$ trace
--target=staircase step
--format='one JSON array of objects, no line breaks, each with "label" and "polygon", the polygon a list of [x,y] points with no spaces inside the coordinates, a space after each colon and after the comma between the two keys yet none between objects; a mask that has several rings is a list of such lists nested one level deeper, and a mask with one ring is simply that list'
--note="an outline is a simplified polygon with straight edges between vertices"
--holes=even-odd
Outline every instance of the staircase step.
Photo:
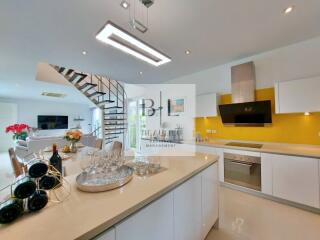
[{"label": "staircase step", "polygon": [[105,119],[107,118],[103,119],[106,121],[124,121],[127,119],[119,118],[121,119],[111,118]]},{"label": "staircase step", "polygon": [[66,68],[62,67],[60,67],[58,71],[59,73],[63,73]]},{"label": "staircase step", "polygon": [[105,100],[97,102],[98,105],[103,105],[109,103],[113,103],[116,101],[110,100]]},{"label": "staircase step", "polygon": [[125,123],[112,124],[108,123],[110,124],[103,124],[106,126],[123,126],[124,124]]},{"label": "staircase step", "polygon": [[121,132],[106,132],[105,135],[119,135],[125,133],[123,132],[119,131]]},{"label": "staircase step", "polygon": [[97,91],[91,94],[87,94],[89,95],[87,97],[91,98],[92,97],[96,97],[101,96],[107,94],[104,92]]},{"label": "staircase step", "polygon": [[124,133],[124,131],[116,131],[112,132],[105,132],[105,135],[119,135]]},{"label": "staircase step", "polygon": [[65,75],[67,76],[74,72],[74,70],[73,69],[69,69],[66,73]]},{"label": "staircase step", "polygon": [[106,131],[111,130],[125,130],[127,128],[105,128],[105,130],[108,130]]},{"label": "staircase step", "polygon": [[104,108],[105,110],[112,109],[121,109],[124,107],[118,106],[111,106],[113,107],[108,107]]},{"label": "staircase step", "polygon": [[105,140],[109,140],[119,138],[117,137],[106,137]]},{"label": "staircase step", "polygon": [[103,113],[106,115],[124,115],[126,113],[121,112],[123,113],[114,113],[108,112],[110,113]]},{"label": "staircase step", "polygon": [[[93,88],[99,86],[97,84],[87,83],[84,84],[77,89],[82,90],[86,88],[88,89],[85,90],[88,91]],[[90,87],[88,88],[86,87]]]},{"label": "staircase step", "polygon": [[[68,80],[70,81],[68,82],[71,82],[75,84],[79,84],[82,80],[86,78],[87,76],[86,74],[78,73],[75,72]],[[78,77],[78,80],[74,83],[73,81],[77,79]]]},{"label": "staircase step", "polygon": [[77,73],[80,77],[75,83],[76,84],[78,84],[84,80],[88,75],[87,74]]}]

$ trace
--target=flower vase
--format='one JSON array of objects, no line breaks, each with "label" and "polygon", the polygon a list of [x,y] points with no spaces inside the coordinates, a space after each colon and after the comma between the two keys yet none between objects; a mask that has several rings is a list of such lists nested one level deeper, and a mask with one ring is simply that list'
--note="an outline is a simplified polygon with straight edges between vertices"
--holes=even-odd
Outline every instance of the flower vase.
[{"label": "flower vase", "polygon": [[70,152],[72,153],[76,153],[77,151],[76,142],[71,141],[70,146]]}]

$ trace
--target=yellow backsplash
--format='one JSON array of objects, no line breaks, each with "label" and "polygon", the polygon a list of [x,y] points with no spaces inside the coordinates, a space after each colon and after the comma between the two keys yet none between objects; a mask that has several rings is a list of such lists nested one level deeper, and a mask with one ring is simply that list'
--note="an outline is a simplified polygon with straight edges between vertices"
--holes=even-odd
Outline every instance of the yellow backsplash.
[{"label": "yellow backsplash", "polygon": [[[200,133],[203,138],[207,137],[210,139],[229,139],[236,140],[259,141],[304,144],[313,144],[320,145],[320,136],[318,135],[320,131],[320,113],[312,113],[308,116],[306,116],[302,113],[296,114],[275,114],[274,92],[274,88],[268,88],[256,90],[256,100],[272,100],[272,121],[273,121],[272,125],[263,127],[258,127],[224,126],[222,123],[220,116],[216,117],[198,118],[195,119],[195,128],[196,132]],[[231,103],[231,94],[230,94],[220,96],[220,104],[226,104]],[[207,129],[212,130],[216,130],[215,134],[207,133]]]}]

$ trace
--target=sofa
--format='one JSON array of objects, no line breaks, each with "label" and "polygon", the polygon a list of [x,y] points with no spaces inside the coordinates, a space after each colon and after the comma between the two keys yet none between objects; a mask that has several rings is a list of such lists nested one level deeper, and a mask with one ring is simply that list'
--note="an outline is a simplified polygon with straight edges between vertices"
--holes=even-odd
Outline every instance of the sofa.
[{"label": "sofa", "polygon": [[[43,150],[48,147],[51,148],[53,144],[55,144],[60,148],[61,148],[69,143],[61,136],[31,136],[26,139],[26,141],[20,140],[17,141],[15,148],[16,155],[20,158],[23,158],[29,154],[33,153],[37,153],[41,150]],[[81,139],[80,141],[83,145],[93,147],[95,147],[96,143],[96,136],[93,136],[93,134],[84,134]]]}]

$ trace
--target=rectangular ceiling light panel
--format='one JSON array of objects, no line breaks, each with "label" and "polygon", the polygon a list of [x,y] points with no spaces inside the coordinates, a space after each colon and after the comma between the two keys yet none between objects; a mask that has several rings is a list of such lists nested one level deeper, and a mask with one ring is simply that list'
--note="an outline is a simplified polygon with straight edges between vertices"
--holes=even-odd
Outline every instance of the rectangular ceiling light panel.
[{"label": "rectangular ceiling light panel", "polygon": [[102,42],[112,46],[120,50],[136,57],[137,58],[155,66],[159,66],[163,64],[167,63],[171,61],[171,59],[165,55],[132,35],[109,21],[98,33],[96,36],[96,39]]}]

